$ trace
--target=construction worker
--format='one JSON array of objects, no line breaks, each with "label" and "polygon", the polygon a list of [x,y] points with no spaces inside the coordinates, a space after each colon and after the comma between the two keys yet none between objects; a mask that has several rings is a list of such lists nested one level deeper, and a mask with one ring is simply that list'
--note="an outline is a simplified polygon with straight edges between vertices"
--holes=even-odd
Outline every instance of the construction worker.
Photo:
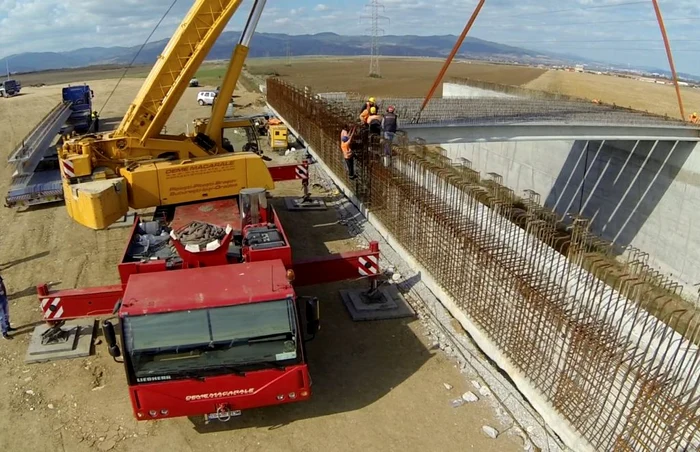
[{"label": "construction worker", "polygon": [[382,128],[381,126],[383,119],[381,115],[377,114],[377,107],[370,107],[370,115],[368,116],[366,121],[369,127],[369,133],[372,134],[380,135]]},{"label": "construction worker", "polygon": [[355,131],[355,127],[352,127],[348,133],[347,129],[342,129],[341,135],[341,139],[340,146],[346,165],[348,173],[349,179],[354,180],[356,177],[354,170],[354,157],[351,146],[352,146],[352,141]]},{"label": "construction worker", "polygon": [[13,338],[9,334],[9,333],[16,330],[10,326],[9,307],[7,297],[7,292],[1,275],[0,278],[0,329],[3,338],[9,340]]},{"label": "construction worker", "polygon": [[99,131],[99,119],[98,112],[94,110],[91,114],[91,129],[94,133]]},{"label": "construction worker", "polygon": [[370,107],[376,107],[376,101],[374,97],[369,97],[367,101],[363,103],[361,110],[361,112],[365,110],[369,110],[368,111],[372,108]]},{"label": "construction worker", "polygon": [[397,129],[397,125],[398,119],[395,110],[395,106],[389,106],[381,122],[381,129],[384,141],[384,150],[386,156],[390,155],[391,145],[395,136]]},{"label": "construction worker", "polygon": [[700,123],[700,117],[697,112],[693,112],[689,117],[689,121],[694,124],[696,124]]},{"label": "construction worker", "polygon": [[360,120],[363,125],[366,125],[367,123],[367,119],[370,115],[370,108],[366,108],[361,112],[360,116]]}]

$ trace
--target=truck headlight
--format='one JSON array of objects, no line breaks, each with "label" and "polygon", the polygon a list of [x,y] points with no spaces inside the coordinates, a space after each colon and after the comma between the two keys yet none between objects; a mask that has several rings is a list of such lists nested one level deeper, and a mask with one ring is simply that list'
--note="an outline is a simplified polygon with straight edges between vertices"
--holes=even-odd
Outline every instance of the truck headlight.
[{"label": "truck headlight", "polygon": [[292,392],[288,394],[288,397],[291,399],[295,399],[296,397],[296,393],[294,392]]},{"label": "truck headlight", "polygon": [[150,409],[149,414],[152,417],[156,417],[158,413],[157,412],[156,410],[151,410]]}]

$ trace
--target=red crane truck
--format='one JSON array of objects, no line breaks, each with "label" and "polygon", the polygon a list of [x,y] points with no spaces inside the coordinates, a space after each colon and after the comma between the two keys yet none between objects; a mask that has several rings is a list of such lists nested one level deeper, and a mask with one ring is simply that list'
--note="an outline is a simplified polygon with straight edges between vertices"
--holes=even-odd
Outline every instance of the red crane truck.
[{"label": "red crane truck", "polygon": [[287,236],[263,189],[244,189],[238,197],[169,208],[165,219],[162,210],[156,210],[157,221],[143,222],[137,217],[118,270],[121,282],[117,285],[50,292],[46,285],[39,286],[38,291],[44,319],[58,327],[67,319],[116,315],[118,322],[103,320],[102,326],[110,355],[123,360],[134,416],[140,420],[204,415],[206,420],[218,419],[225,421],[247,409],[307,400],[312,394],[304,341],[314,337],[319,328],[319,307],[317,298],[297,297],[294,287],[368,276],[375,288],[379,254],[378,243],[372,242],[368,249],[295,262]]}]

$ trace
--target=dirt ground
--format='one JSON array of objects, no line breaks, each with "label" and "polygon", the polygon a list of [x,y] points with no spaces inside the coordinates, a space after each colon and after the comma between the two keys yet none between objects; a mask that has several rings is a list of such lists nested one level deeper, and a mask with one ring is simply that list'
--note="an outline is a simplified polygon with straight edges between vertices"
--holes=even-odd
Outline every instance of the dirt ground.
[{"label": "dirt ground", "polygon": [[[252,59],[247,62],[248,71],[254,75],[277,75],[299,86],[310,86],[317,92],[348,91],[364,95],[406,97],[422,97],[427,94],[442,66],[443,61],[436,59],[421,59],[385,58],[380,61],[381,78],[368,78],[369,60],[365,58],[335,58],[327,57],[313,59],[301,58],[292,60],[291,66],[286,66],[284,59]],[[454,62],[446,73],[446,77],[468,77],[498,83],[520,85],[529,82],[544,73],[543,69],[480,63]],[[441,96],[442,89],[440,86],[436,95]]]},{"label": "dirt ground", "polygon": [[[314,396],[309,402],[249,411],[227,424],[213,423],[207,426],[186,418],[138,423],[133,419],[123,369],[108,356],[104,344],[97,345],[92,357],[31,365],[23,364],[30,334],[41,318],[34,286],[49,280],[57,289],[117,283],[116,264],[124,247],[127,230],[92,231],[73,223],[61,205],[21,212],[5,208],[0,211],[0,221],[4,226],[0,247],[0,270],[8,288],[12,323],[19,328],[12,341],[0,341],[0,445],[0,450],[83,451],[184,451],[218,449],[241,451],[376,451],[409,450],[440,451],[486,450],[513,451],[522,449],[521,439],[505,433],[493,441],[480,432],[484,423],[505,431],[489,398],[454,409],[449,402],[471,387],[443,352],[431,348],[417,320],[353,323],[344,310],[337,290],[359,284],[351,282],[305,288],[299,293],[318,296],[322,303],[322,333],[307,346],[314,383]],[[335,211],[295,213],[285,211],[276,202],[298,258],[357,248],[357,243],[337,221]],[[0,157],[5,160],[16,144],[60,98],[60,85],[26,89],[18,98],[0,99]],[[114,128],[143,81],[125,78],[102,112],[103,124]],[[192,118],[207,115],[209,109],[195,104],[197,88],[188,90],[167,125],[169,133],[184,132]],[[115,85],[115,79],[91,82],[99,109]],[[298,182],[281,183],[274,194],[299,194]],[[13,169],[7,165],[2,170],[0,188],[6,191]],[[240,93],[237,103],[243,106],[256,101],[254,93]],[[255,105],[240,110],[241,114],[254,111]],[[444,382],[454,387],[447,391]]]},{"label": "dirt ground", "polygon": [[[125,72],[125,68],[112,66],[101,66],[97,67],[76,69],[53,70],[21,74],[16,75],[15,78],[21,82],[23,87],[28,87],[36,85],[49,85],[75,83],[79,83],[89,81],[111,79],[119,79]],[[145,77],[151,66],[135,66],[126,71],[126,77]]]},{"label": "dirt ground", "polygon": [[[614,104],[639,110],[679,118],[680,116],[675,90],[673,86],[645,82],[633,79],[613,76],[550,70],[524,85],[525,88],[557,93],[589,99],[597,99],[604,103]],[[681,93],[685,108],[686,116],[695,111],[700,110],[700,89],[685,88],[681,87]]]},{"label": "dirt ground", "polygon": [[[292,58],[292,66],[286,66],[285,59],[267,59],[263,58],[249,59],[246,64],[250,73],[257,76],[278,75],[295,84],[312,86],[316,91],[349,91],[366,95],[408,97],[422,97],[427,93],[443,64],[443,60],[426,58],[383,58],[380,63],[382,78],[371,78],[367,76],[370,60],[360,57]],[[463,77],[503,84],[522,85],[532,81],[543,74],[546,70],[531,67],[456,61],[447,72],[446,77]],[[101,67],[97,68],[71,69],[20,74],[15,77],[26,87],[39,84],[50,85],[70,83],[80,83],[91,80],[119,79],[126,69],[119,67]],[[209,62],[202,65],[196,76],[203,82],[213,82],[221,77],[225,71],[225,62]],[[137,66],[126,71],[126,79],[145,77],[151,68],[147,66]],[[435,96],[441,96],[441,86]]]},{"label": "dirt ground", "polygon": [[[291,58],[291,66],[286,66],[286,59],[249,59],[247,63],[248,72],[257,78],[260,84],[266,76],[277,75],[299,86],[311,86],[316,92],[333,91],[347,91],[365,95],[407,97],[422,97],[427,93],[443,62],[439,59],[417,58],[383,58],[380,62],[382,78],[371,78],[367,76],[369,63],[366,58],[352,57]],[[619,105],[653,113],[678,117],[679,113],[674,88],[670,86],[648,83],[632,79],[612,76],[549,70],[531,67],[456,61],[447,72],[446,77],[467,78],[495,83],[521,86],[531,89],[564,94],[587,99],[598,99],[605,103]],[[93,69],[75,69],[24,74],[16,77],[26,86],[37,84],[77,83],[92,80],[119,78],[125,72],[123,68],[106,67]],[[210,62],[203,65],[197,73],[199,79],[214,84],[224,74],[225,66],[222,62]],[[686,114],[700,110],[700,89],[681,88]],[[133,79],[145,76],[149,69],[146,65],[130,68],[125,79],[134,83],[141,83]],[[436,93],[437,98],[441,95],[441,86]]]}]

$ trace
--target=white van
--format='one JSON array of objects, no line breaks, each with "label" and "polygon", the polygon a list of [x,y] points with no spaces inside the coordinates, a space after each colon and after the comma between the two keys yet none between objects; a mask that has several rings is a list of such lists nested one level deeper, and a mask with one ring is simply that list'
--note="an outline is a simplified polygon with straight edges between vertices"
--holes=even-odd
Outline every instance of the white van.
[{"label": "white van", "polygon": [[209,105],[213,105],[215,97],[216,97],[216,92],[212,91],[200,91],[197,97],[197,101],[200,106]]}]

